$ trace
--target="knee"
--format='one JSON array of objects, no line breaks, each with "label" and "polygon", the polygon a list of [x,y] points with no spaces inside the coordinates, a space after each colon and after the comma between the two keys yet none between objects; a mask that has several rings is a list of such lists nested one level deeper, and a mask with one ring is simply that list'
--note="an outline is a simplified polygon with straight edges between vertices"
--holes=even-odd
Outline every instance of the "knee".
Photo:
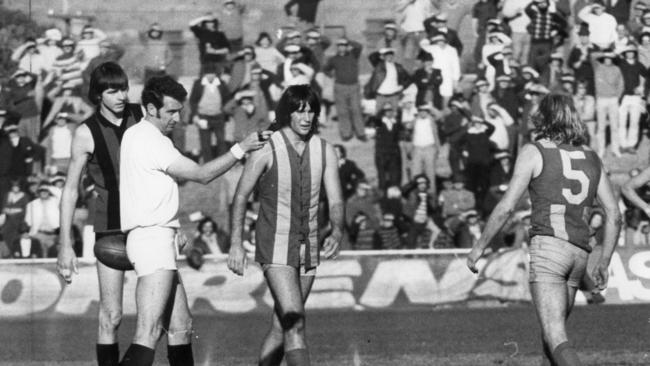
[{"label": "knee", "polygon": [[191,317],[188,318],[170,325],[168,332],[170,337],[176,337],[189,338],[193,330],[193,321]]},{"label": "knee", "polygon": [[122,316],[122,309],[108,309],[101,306],[99,313],[99,324],[100,328],[104,329],[111,330],[117,329],[121,322]]},{"label": "knee", "polygon": [[299,330],[304,329],[305,317],[304,312],[300,311],[290,311],[281,315],[279,320],[281,326],[284,331],[291,330]]}]

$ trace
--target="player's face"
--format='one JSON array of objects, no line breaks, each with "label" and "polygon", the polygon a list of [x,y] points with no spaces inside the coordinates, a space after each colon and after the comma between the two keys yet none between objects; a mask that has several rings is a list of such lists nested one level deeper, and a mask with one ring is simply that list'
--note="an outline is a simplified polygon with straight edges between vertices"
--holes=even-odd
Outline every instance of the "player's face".
[{"label": "player's face", "polygon": [[311,132],[315,114],[311,111],[311,107],[308,103],[304,103],[302,108],[291,113],[291,128],[297,135],[302,136],[306,136]]},{"label": "player's face", "polygon": [[116,114],[122,113],[126,105],[128,98],[128,94],[127,96],[128,89],[117,89],[109,88],[102,92],[101,98],[101,102],[104,107],[112,112]]},{"label": "player's face", "polygon": [[177,123],[179,123],[181,118],[181,112],[183,108],[183,104],[177,100],[173,98],[168,96],[164,96],[163,101],[163,106],[157,111],[158,115],[156,117],[160,119],[161,125],[164,133],[169,133],[173,130]]}]

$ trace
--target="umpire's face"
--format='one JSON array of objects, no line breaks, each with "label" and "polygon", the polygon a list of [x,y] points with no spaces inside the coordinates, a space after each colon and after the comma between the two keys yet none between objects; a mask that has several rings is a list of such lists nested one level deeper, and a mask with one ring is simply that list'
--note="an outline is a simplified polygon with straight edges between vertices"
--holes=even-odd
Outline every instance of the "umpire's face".
[{"label": "umpire's face", "polygon": [[164,96],[163,102],[163,106],[159,109],[157,117],[159,118],[165,133],[171,132],[180,120],[181,116],[181,112],[183,108],[183,104],[179,101],[173,98],[168,96]]},{"label": "umpire's face", "polygon": [[314,112],[311,111],[311,107],[308,103],[304,103],[304,105],[299,109],[291,113],[291,128],[297,135],[302,136],[307,136],[312,130],[312,125],[314,122],[315,117]]}]

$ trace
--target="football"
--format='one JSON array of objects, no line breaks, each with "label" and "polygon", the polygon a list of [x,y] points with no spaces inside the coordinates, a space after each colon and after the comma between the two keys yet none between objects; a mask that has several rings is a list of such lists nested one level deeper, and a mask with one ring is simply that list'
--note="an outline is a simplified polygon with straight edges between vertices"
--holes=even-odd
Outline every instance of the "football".
[{"label": "football", "polygon": [[94,253],[98,261],[111,268],[124,271],[133,269],[132,263],[129,260],[126,251],[126,246],[124,241],[116,240],[115,236],[107,236],[98,239],[95,244],[94,249]]}]

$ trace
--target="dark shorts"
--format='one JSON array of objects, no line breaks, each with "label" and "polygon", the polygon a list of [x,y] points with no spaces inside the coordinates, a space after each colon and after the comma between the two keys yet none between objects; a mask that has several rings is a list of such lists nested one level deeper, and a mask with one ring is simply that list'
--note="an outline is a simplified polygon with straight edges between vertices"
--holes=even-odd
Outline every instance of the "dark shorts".
[{"label": "dark shorts", "polygon": [[554,237],[537,235],[533,237],[529,248],[530,262],[529,283],[539,282],[550,283],[565,283],[570,287],[578,288],[587,266],[588,252],[566,241]]}]

